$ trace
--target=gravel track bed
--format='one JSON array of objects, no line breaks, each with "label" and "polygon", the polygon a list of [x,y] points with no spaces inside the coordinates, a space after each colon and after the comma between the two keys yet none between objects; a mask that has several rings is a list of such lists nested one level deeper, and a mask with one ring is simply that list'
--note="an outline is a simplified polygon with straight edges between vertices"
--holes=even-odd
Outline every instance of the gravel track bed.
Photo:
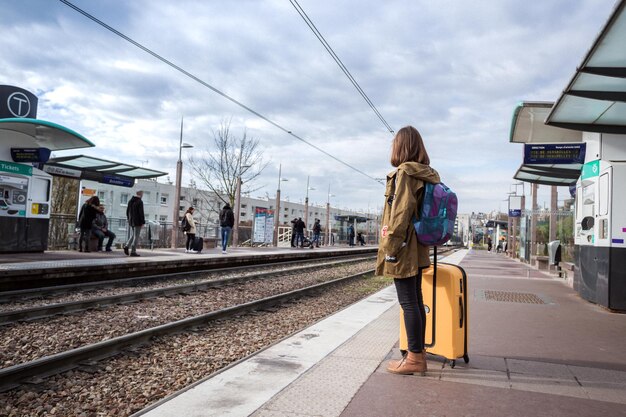
[{"label": "gravel track bed", "polygon": [[134,353],[125,353],[100,363],[90,372],[75,370],[48,378],[40,385],[17,389],[0,394],[0,415],[10,417],[37,416],[90,417],[112,416],[119,417],[127,416],[166,396],[179,390],[192,383],[209,375],[233,362],[272,344],[365,297],[391,284],[392,280],[376,277],[361,280],[333,288],[314,298],[305,298],[296,303],[287,304],[273,312],[264,312],[211,323],[197,332],[188,332],[156,338],[151,345],[137,349]]},{"label": "gravel track bed", "polygon": [[365,261],[350,265],[345,265],[304,274],[293,274],[199,292],[152,299],[128,304],[109,306],[100,310],[92,310],[30,322],[19,323],[2,327],[0,335],[0,363],[3,368],[57,353],[175,321],[304,287],[345,276],[369,270],[374,268],[374,261]]},{"label": "gravel track bed", "polygon": [[[270,266],[266,267],[260,266],[254,270],[247,271],[219,272],[209,272],[205,275],[192,278],[176,278],[159,280],[154,282],[143,282],[134,285],[96,289],[64,294],[53,294],[46,297],[12,301],[8,303],[0,304],[0,312],[5,312],[60,303],[64,303],[78,301],[82,301],[87,299],[126,294],[169,287],[178,285],[195,284],[208,281],[246,276],[262,273],[273,272],[281,272],[295,267],[295,265],[285,265],[281,266]],[[307,267],[315,264],[310,262],[302,264],[302,267]],[[321,265],[321,268],[330,268],[335,267],[334,265]],[[333,262],[339,264],[347,260]]]}]

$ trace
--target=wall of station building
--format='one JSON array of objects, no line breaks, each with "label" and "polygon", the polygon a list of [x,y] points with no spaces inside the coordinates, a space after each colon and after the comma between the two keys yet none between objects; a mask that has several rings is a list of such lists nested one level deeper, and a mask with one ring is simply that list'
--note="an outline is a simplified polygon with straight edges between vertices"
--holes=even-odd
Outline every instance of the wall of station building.
[{"label": "wall of station building", "polygon": [[[125,219],[127,203],[136,192],[140,190],[144,192],[143,199],[145,216],[147,220],[163,223],[171,223],[173,214],[176,189],[175,185],[151,180],[138,180],[133,188],[127,188],[98,183],[91,181],[82,181],[82,194],[80,199],[81,203],[92,195],[96,195],[105,206],[108,217],[114,219]],[[204,224],[218,224],[218,213],[211,208],[223,206],[215,194],[211,192],[182,186],[181,190],[180,211],[178,215],[182,216],[187,208],[192,204],[196,209],[196,219]],[[367,213],[336,208],[331,206],[331,227],[336,232],[342,225],[333,218],[340,215],[357,215],[373,220],[358,224],[357,231],[369,234],[375,234],[377,230],[376,213]],[[241,197],[240,218],[241,223],[254,222],[256,207],[275,210],[275,199],[252,198],[245,195]],[[281,225],[290,226],[292,218],[299,217],[304,220],[305,207],[303,203],[281,200],[280,213],[279,217]],[[319,218],[324,229],[326,225],[326,204],[321,205],[309,203],[308,229],[312,229],[315,218]]]}]

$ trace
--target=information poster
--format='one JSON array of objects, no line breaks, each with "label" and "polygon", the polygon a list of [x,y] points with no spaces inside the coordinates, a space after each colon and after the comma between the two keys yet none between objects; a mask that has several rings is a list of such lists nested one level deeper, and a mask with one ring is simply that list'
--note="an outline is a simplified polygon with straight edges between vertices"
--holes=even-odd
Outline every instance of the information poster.
[{"label": "information poster", "polygon": [[254,225],[253,240],[254,243],[265,243],[265,232],[266,226],[267,208],[257,207],[255,209]]},{"label": "information poster", "polygon": [[272,210],[267,210],[266,214],[265,225],[265,243],[270,245],[273,241],[274,221],[274,211]]},{"label": "information poster", "polygon": [[5,161],[0,161],[0,217],[25,217],[28,193],[29,180],[32,175],[32,166],[17,164]]}]

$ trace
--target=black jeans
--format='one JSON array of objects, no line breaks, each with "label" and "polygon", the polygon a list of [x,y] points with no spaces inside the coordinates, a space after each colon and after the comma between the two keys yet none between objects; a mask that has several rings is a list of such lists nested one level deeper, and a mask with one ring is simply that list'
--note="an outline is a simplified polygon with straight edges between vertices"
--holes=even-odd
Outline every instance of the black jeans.
[{"label": "black jeans", "polygon": [[424,349],[426,318],[426,313],[424,307],[421,285],[422,279],[422,272],[420,268],[418,275],[410,278],[394,279],[394,282],[399,302],[404,314],[404,321],[406,329],[408,344],[408,351],[418,353]]},{"label": "black jeans", "polygon": [[193,248],[193,243],[195,238],[195,234],[193,234],[187,233],[187,237],[186,248],[188,250],[192,250]]}]

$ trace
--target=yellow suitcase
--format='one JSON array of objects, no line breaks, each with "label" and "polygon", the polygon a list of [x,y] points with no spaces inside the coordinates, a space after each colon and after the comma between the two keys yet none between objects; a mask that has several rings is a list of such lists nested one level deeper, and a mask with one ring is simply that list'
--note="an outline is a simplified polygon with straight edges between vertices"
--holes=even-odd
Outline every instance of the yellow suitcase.
[{"label": "yellow suitcase", "polygon": [[[468,312],[467,279],[465,271],[460,266],[444,263],[438,263],[435,260],[435,264],[422,272],[422,292],[426,315],[426,326],[425,345],[427,353],[441,356],[451,361],[451,367],[454,367],[458,358],[463,358],[465,363],[469,363],[468,348]],[[408,344],[402,308],[400,314],[400,348],[403,353],[408,350]]]}]

